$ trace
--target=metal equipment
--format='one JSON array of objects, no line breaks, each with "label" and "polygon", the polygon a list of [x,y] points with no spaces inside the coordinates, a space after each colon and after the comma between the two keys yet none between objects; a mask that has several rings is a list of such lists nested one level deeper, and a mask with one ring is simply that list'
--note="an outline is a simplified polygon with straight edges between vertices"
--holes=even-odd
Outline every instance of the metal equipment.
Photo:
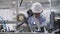
[{"label": "metal equipment", "polygon": [[17,17],[17,21],[22,22],[26,19],[25,15],[23,14],[19,14]]},{"label": "metal equipment", "polygon": [[50,19],[50,32],[55,32],[57,29],[58,31],[59,29],[59,31],[56,32],[60,33],[58,32],[60,31],[59,28],[60,30],[60,16],[59,18],[60,15],[57,14],[53,12],[51,12]]},{"label": "metal equipment", "polygon": [[3,28],[3,25],[0,25],[0,33]]}]

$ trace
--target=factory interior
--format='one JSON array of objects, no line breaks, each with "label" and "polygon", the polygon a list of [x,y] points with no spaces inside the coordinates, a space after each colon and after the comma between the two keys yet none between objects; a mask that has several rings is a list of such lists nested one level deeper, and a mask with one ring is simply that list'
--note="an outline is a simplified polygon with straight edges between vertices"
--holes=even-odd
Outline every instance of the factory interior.
[{"label": "factory interior", "polygon": [[0,34],[59,34],[60,30],[60,0],[0,0]]}]

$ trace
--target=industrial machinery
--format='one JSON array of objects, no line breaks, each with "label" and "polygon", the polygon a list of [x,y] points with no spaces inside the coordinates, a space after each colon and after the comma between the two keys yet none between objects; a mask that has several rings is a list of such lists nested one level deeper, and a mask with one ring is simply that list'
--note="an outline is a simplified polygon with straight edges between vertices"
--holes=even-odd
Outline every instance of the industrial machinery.
[{"label": "industrial machinery", "polygon": [[26,18],[24,14],[19,14],[17,17],[17,21],[21,23],[19,24],[15,27],[19,30],[21,29],[25,32],[29,32],[29,28]]},{"label": "industrial machinery", "polygon": [[60,14],[57,14],[53,12],[51,12],[50,19],[50,32],[56,32],[54,33],[59,34],[60,28]]},{"label": "industrial machinery", "polygon": [[17,16],[17,20],[20,22],[23,22],[26,18],[24,14],[20,14]]}]

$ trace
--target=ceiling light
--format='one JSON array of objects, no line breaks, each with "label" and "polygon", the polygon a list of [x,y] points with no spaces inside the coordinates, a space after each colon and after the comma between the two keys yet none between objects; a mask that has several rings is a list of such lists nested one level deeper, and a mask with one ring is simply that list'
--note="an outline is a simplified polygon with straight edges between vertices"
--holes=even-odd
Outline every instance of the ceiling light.
[{"label": "ceiling light", "polygon": [[34,1],[29,1],[32,2]]},{"label": "ceiling light", "polygon": [[17,2],[13,1],[13,5],[14,4]]}]

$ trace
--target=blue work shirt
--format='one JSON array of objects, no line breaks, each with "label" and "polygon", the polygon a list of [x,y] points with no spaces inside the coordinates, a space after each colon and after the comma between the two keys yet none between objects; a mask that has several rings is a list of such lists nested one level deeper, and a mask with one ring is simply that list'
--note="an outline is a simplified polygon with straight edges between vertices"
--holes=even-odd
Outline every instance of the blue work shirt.
[{"label": "blue work shirt", "polygon": [[[36,18],[39,20],[40,26],[46,26],[46,20],[45,15],[44,17],[42,13],[41,15]],[[35,24],[34,21],[34,16],[32,16],[28,19],[28,23],[32,26]]]},{"label": "blue work shirt", "polygon": [[39,21],[41,26],[46,26],[48,24],[46,22],[46,18],[42,13],[38,18]]},{"label": "blue work shirt", "polygon": [[34,16],[31,16],[28,20],[28,22],[30,25],[34,25]]}]

